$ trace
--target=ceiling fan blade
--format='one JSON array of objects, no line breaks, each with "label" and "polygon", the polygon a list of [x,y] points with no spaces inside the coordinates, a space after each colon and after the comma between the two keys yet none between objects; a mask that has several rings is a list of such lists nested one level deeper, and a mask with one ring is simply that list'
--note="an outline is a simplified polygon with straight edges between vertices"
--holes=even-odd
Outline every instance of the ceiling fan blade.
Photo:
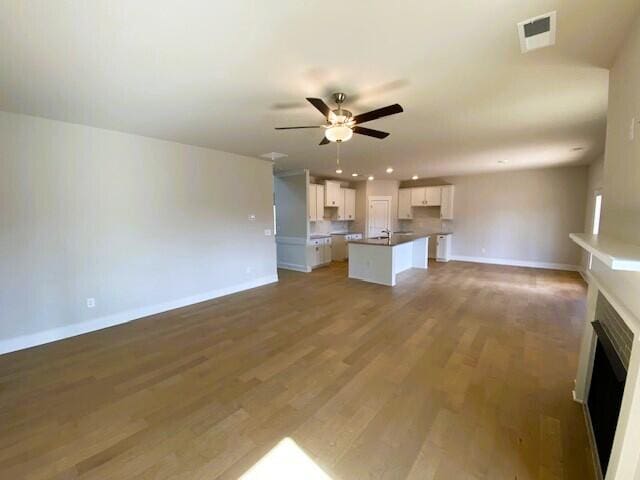
[{"label": "ceiling fan blade", "polygon": [[320,145],[325,145],[330,143],[330,141],[325,137],[323,137],[323,138],[319,144]]},{"label": "ceiling fan blade", "polygon": [[394,104],[389,106],[385,107],[361,114],[357,115],[353,117],[353,121],[357,124],[368,122],[376,119],[395,114],[403,112],[403,108],[398,104]]},{"label": "ceiling fan blade", "polygon": [[327,119],[331,111],[329,107],[322,99],[318,98],[306,98],[307,102],[308,101],[326,117]]},{"label": "ceiling fan blade", "polygon": [[294,127],[275,127],[276,130],[280,130],[299,129],[320,128],[323,126],[296,126]]},{"label": "ceiling fan blade", "polygon": [[387,132],[382,131],[363,127],[355,126],[353,128],[353,132],[359,134],[365,135],[373,137],[380,139],[383,139],[391,135]]}]

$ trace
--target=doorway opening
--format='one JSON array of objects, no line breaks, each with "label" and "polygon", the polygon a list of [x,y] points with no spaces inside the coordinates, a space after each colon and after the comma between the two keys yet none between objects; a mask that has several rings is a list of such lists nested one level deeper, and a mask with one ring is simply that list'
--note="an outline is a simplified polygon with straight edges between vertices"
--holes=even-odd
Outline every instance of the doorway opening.
[{"label": "doorway opening", "polygon": [[[596,192],[595,196],[594,207],[593,219],[592,230],[592,234],[597,235],[599,234],[600,222],[602,203],[602,195],[600,192]],[[589,269],[591,269],[593,260],[593,255],[591,252],[589,255]]]}]

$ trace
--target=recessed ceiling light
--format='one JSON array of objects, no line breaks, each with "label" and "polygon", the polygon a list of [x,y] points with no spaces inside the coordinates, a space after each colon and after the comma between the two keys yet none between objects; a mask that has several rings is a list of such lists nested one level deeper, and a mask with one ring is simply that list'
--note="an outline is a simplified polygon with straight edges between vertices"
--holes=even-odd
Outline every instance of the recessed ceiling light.
[{"label": "recessed ceiling light", "polygon": [[336,169],[335,173],[338,174],[342,174],[343,172],[343,170],[341,169]]},{"label": "recessed ceiling light", "polygon": [[390,173],[389,174],[393,172],[395,170],[391,167],[389,167],[386,169],[386,173]]},{"label": "recessed ceiling light", "polygon": [[504,160],[498,160],[497,163],[500,164],[505,164],[508,163]]},{"label": "recessed ceiling light", "polygon": [[584,150],[584,147],[581,147],[577,146],[579,147],[574,147],[570,150],[575,151],[580,151]]},{"label": "recessed ceiling light", "polygon": [[374,181],[374,176],[370,175],[369,177],[368,175],[368,180],[372,181],[373,179]]},{"label": "recessed ceiling light", "polygon": [[356,177],[360,174],[356,173],[352,173],[352,175],[351,173],[352,177]]},{"label": "recessed ceiling light", "polygon": [[410,178],[413,180],[417,180],[419,177],[416,175],[414,175]]}]

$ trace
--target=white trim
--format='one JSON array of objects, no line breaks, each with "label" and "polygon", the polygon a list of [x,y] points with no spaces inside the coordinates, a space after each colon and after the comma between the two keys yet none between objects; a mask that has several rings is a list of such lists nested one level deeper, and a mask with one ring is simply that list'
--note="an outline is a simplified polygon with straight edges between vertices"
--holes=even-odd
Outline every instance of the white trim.
[{"label": "white trim", "polygon": [[536,268],[560,270],[581,272],[582,266],[559,263],[528,261],[509,259],[497,258],[451,255],[451,260],[458,261],[501,265]]},{"label": "white trim", "polygon": [[145,317],[209,300],[279,281],[276,273],[275,274],[262,277],[246,282],[188,297],[150,306],[130,310],[86,321],[8,339],[0,340],[0,354],[8,353],[95,331],[125,323]]},{"label": "white trim", "polygon": [[281,262],[278,262],[277,267],[283,269],[308,273],[312,271],[311,267],[301,264],[297,264]]},{"label": "white trim", "polygon": [[307,238],[305,237],[294,237],[276,236],[276,242],[277,244],[286,245],[307,245]]}]

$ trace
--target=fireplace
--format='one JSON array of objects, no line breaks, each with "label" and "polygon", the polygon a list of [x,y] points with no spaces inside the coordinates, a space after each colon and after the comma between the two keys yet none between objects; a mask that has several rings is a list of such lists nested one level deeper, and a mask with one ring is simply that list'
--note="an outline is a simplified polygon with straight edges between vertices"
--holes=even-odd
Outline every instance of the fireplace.
[{"label": "fireplace", "polygon": [[590,424],[596,464],[603,478],[607,471],[614,441],[622,402],[633,340],[633,334],[618,313],[602,294],[598,293],[595,311],[595,320],[591,323],[595,337],[590,384],[586,404],[587,417]]}]

